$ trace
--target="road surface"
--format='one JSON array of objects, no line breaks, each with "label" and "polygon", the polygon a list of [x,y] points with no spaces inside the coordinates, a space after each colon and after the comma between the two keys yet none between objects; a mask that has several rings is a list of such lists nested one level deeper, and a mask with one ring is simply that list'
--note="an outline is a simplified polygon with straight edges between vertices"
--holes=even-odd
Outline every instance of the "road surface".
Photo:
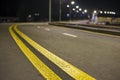
[{"label": "road surface", "polygon": [[[74,29],[62,27],[52,26],[44,24],[40,24],[33,23],[29,24],[17,24],[17,28],[23,33],[29,37],[43,47],[57,56],[65,61],[69,63],[73,66],[86,73],[90,76],[98,80],[119,80],[120,78],[120,37],[118,36],[114,36],[106,34],[91,32],[78,29]],[[12,24],[0,24],[0,74],[0,80],[45,80],[45,78],[33,65],[24,54],[15,42],[10,34],[9,29],[10,25],[14,25]],[[62,79],[65,80],[74,80],[73,77],[72,77],[61,68],[57,66],[57,65],[41,54],[32,47],[24,40],[19,36],[20,38],[27,47],[46,65]]]}]

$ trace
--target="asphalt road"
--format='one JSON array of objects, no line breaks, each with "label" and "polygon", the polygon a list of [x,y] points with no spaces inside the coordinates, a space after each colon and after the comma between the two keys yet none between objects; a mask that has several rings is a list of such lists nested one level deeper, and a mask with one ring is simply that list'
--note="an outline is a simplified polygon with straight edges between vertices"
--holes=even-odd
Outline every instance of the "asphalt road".
[{"label": "asphalt road", "polygon": [[[120,37],[118,36],[114,36],[106,34],[91,32],[78,29],[74,29],[62,27],[53,26],[42,24],[30,23],[32,24],[18,24],[18,29],[24,33],[32,39],[41,45],[45,48],[61,58],[66,61],[75,66],[86,73],[95,78],[98,80],[119,80],[120,78]],[[38,72],[28,60],[21,51],[16,44],[10,35],[8,29],[11,24],[0,24],[0,80],[45,80],[43,76],[38,73]],[[61,77],[65,80],[74,80],[64,72],[58,67],[42,56],[37,54],[38,52],[33,49],[30,45],[25,42],[34,53],[49,67]]]}]

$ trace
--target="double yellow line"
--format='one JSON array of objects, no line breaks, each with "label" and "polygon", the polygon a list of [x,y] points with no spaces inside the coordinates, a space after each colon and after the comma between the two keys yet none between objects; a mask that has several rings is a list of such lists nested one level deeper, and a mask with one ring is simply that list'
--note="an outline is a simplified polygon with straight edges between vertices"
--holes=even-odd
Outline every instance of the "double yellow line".
[{"label": "double yellow line", "polygon": [[54,54],[43,47],[42,46],[31,39],[19,30],[18,31],[17,26],[11,26],[9,29],[9,31],[11,35],[19,47],[29,60],[33,65],[39,72],[39,73],[43,75],[44,78],[46,78],[46,80],[62,80],[59,76],[43,63],[31,50],[25,45],[15,33],[15,32],[20,36],[26,41],[33,47],[48,59],[55,64],[70,76],[76,80],[96,80],[96,79],[90,76],[84,72],[79,69],[75,67],[69,63],[65,61],[59,57],[55,55]]}]

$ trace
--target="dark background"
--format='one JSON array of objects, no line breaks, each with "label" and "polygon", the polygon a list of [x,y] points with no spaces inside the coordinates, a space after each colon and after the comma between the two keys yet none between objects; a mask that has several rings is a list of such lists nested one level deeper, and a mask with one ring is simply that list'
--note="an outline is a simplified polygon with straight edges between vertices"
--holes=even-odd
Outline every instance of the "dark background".
[{"label": "dark background", "polygon": [[[34,13],[39,13],[40,15],[40,17],[39,15],[40,19],[48,20],[48,11],[49,7],[48,4],[49,0],[0,0],[0,16],[3,17],[19,17],[24,20],[29,14],[34,15]],[[85,9],[89,9],[92,10],[96,9],[103,10],[115,11],[115,12],[119,13],[120,8],[119,7],[119,2],[115,0],[74,0],[76,3],[77,4],[81,7]],[[52,0],[52,17],[55,21],[56,20],[59,18],[59,0]],[[69,2],[71,0],[62,0],[62,18],[64,18],[66,10],[67,12],[68,10],[66,7],[66,6]],[[34,17],[33,15],[32,17]]]}]

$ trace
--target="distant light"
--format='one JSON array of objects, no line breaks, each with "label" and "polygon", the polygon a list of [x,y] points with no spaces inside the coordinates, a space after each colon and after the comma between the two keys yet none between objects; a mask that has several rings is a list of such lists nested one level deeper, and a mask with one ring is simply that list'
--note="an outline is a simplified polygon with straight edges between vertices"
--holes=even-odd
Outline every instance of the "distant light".
[{"label": "distant light", "polygon": [[115,16],[116,12],[109,12],[109,14],[114,14]]},{"label": "distant light", "polygon": [[79,7],[77,4],[76,8],[78,9]]},{"label": "distant light", "polygon": [[85,14],[85,12],[82,12],[82,14]]},{"label": "distant light", "polygon": [[114,14],[114,12],[111,13]]},{"label": "distant light", "polygon": [[41,15],[38,13],[33,14],[36,16],[37,16]]},{"label": "distant light", "polygon": [[104,11],[100,11],[101,15],[103,12]]},{"label": "distant light", "polygon": [[114,12],[111,12],[111,14],[114,14]]},{"label": "distant light", "polygon": [[109,10],[108,12],[107,10],[107,14],[110,14]]},{"label": "distant light", "polygon": [[116,13],[117,12],[113,12],[114,16]]},{"label": "distant light", "polygon": [[75,11],[75,8],[73,8],[73,11]]},{"label": "distant light", "polygon": [[82,11],[82,8],[79,8],[79,11]]},{"label": "distant light", "polygon": [[112,12],[109,13],[112,14]]},{"label": "distant light", "polygon": [[67,5],[68,8],[71,6]]},{"label": "distant light", "polygon": [[71,16],[69,15],[71,14],[67,13],[67,17]]},{"label": "distant light", "polygon": [[84,12],[87,13],[87,10],[85,8]]},{"label": "distant light", "polygon": [[28,17],[31,18],[32,16],[33,15],[29,14]]},{"label": "distant light", "polygon": [[71,1],[71,4],[74,5],[75,3],[75,1]]},{"label": "distant light", "polygon": [[97,11],[95,9],[93,13],[95,13],[96,15]]},{"label": "distant light", "polygon": [[76,12],[79,13],[78,9]]},{"label": "distant light", "polygon": [[104,15],[105,14],[108,12],[104,11]]}]

